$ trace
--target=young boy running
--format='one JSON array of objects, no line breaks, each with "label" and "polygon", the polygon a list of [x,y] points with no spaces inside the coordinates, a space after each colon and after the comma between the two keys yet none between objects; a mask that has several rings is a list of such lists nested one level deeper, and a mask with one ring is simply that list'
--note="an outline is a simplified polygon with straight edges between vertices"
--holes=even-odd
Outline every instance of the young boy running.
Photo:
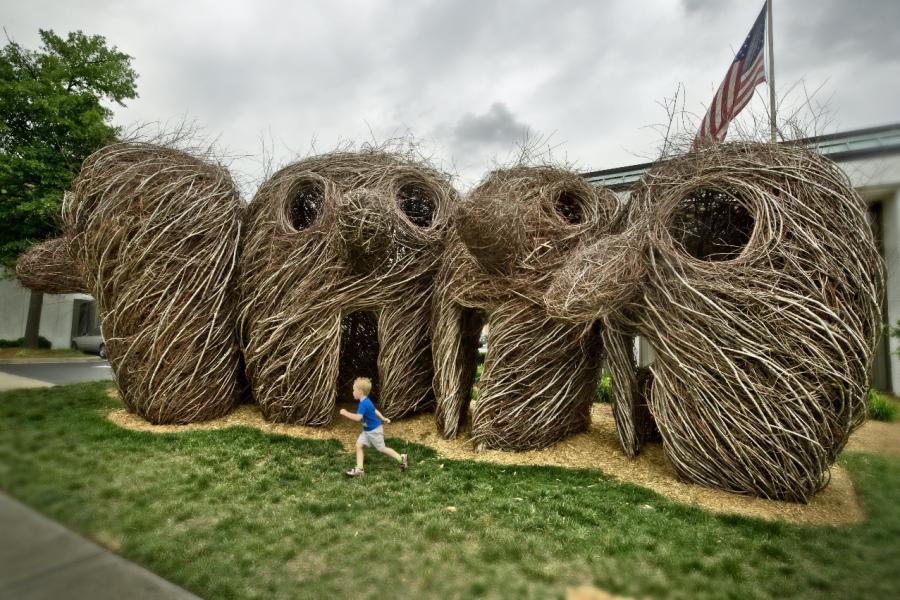
[{"label": "young boy running", "polygon": [[385,445],[382,421],[389,424],[391,421],[380,413],[369,398],[371,392],[372,384],[370,378],[356,378],[353,383],[353,396],[359,403],[356,414],[341,408],[340,414],[350,420],[363,423],[363,430],[356,442],[356,467],[347,471],[346,475],[353,477],[364,475],[364,447],[373,446],[379,451],[399,461],[401,471],[405,471],[408,466],[408,455],[398,453]]}]

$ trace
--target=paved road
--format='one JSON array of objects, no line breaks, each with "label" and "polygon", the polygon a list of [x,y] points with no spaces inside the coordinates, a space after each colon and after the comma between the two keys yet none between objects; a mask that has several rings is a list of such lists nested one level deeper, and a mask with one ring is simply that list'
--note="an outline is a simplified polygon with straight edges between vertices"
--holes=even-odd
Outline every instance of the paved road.
[{"label": "paved road", "polygon": [[198,597],[84,538],[0,492],[0,570],[0,598],[23,600],[54,600],[60,598],[71,600],[108,600],[125,598],[135,600],[200,600]]},{"label": "paved road", "polygon": [[80,382],[112,379],[112,372],[108,362],[104,360],[98,359],[89,362],[28,363],[24,364],[0,364],[0,391],[4,390],[29,387],[43,387],[51,385],[61,385]]}]

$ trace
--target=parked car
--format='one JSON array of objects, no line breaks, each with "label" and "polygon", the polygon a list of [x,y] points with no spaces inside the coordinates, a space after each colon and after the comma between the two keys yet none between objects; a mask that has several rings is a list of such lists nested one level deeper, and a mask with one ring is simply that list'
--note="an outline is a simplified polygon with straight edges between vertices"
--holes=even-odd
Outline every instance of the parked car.
[{"label": "parked car", "polygon": [[72,349],[90,353],[96,353],[102,358],[106,358],[105,342],[101,334],[95,335],[85,335],[72,338],[71,345]]}]

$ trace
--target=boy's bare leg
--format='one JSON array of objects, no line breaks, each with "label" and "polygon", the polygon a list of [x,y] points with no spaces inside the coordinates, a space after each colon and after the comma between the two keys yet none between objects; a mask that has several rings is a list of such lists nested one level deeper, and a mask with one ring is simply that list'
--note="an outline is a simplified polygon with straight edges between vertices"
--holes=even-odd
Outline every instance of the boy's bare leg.
[{"label": "boy's bare leg", "polygon": [[356,448],[356,465],[357,469],[362,470],[364,469],[364,453],[363,446],[357,443]]},{"label": "boy's bare leg", "polygon": [[393,458],[398,461],[402,461],[401,455],[392,449],[386,446],[379,451]]}]

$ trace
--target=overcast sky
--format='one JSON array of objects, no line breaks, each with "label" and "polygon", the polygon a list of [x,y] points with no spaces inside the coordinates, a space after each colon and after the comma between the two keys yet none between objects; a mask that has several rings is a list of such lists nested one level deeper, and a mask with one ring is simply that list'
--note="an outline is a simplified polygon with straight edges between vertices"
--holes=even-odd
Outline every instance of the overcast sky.
[{"label": "overcast sky", "polygon": [[[526,133],[548,141],[556,158],[567,160],[583,171],[641,163],[654,155],[662,137],[652,125],[668,121],[661,103],[683,86],[684,110],[700,117],[762,6],[762,0],[424,1],[244,1],[84,1],[0,0],[0,20],[11,38],[32,49],[38,45],[37,28],[98,34],[134,58],[140,97],[115,111],[116,124],[195,121],[233,161],[231,166],[251,194],[262,175],[263,143],[279,165],[315,149],[325,152],[339,144],[413,134],[439,165],[460,174],[459,188],[471,186],[497,161],[509,160]],[[804,95],[800,82],[830,109],[825,133],[898,122],[900,117],[900,0],[775,0],[776,87],[786,106],[797,106]],[[765,105],[759,97],[748,108],[764,113]]]}]

